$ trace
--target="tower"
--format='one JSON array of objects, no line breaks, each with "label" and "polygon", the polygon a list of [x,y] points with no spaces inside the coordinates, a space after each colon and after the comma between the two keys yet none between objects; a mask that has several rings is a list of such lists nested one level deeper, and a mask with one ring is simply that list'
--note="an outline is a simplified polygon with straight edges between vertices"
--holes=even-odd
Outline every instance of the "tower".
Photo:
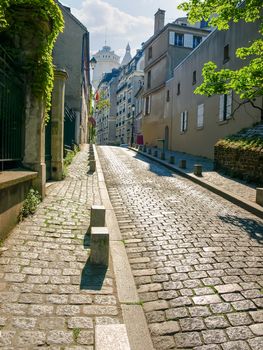
[{"label": "tower", "polygon": [[121,66],[123,66],[129,63],[132,58],[131,53],[131,51],[129,43],[128,43],[126,47],[126,52],[123,59],[121,63]]}]

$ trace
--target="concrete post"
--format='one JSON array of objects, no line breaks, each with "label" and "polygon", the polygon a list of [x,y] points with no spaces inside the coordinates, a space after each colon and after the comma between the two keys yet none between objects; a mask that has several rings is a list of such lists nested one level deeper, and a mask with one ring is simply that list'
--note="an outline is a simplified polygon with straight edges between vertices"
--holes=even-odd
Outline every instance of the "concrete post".
[{"label": "concrete post", "polygon": [[170,156],[170,162],[169,160],[170,164],[175,164],[175,156]]},{"label": "concrete post", "polygon": [[179,167],[183,169],[186,169],[186,160],[180,160],[179,163]]},{"label": "concrete post", "polygon": [[90,226],[93,227],[104,227],[105,225],[105,207],[100,205],[92,205],[91,209],[91,213]]},{"label": "concrete post", "polygon": [[195,164],[194,167],[194,175],[199,176],[199,177],[202,176],[202,165],[198,164]]},{"label": "concrete post", "polygon": [[51,178],[54,180],[63,180],[63,159],[64,137],[64,105],[65,87],[65,83],[68,76],[65,70],[55,70],[54,75],[54,87],[52,95],[51,123]]},{"label": "concrete post", "polygon": [[25,147],[23,161],[23,165],[28,168],[39,173],[37,177],[33,182],[32,185],[36,190],[37,188],[43,199],[45,196],[46,172],[45,155],[45,102],[44,97],[36,97],[32,92],[29,87],[26,96],[25,126]]},{"label": "concrete post", "polygon": [[161,152],[160,157],[161,160],[165,160],[165,152]]},{"label": "concrete post", "polygon": [[152,153],[152,151],[150,147],[148,150],[148,154],[151,155]]},{"label": "concrete post", "polygon": [[262,206],[263,206],[263,188],[256,188],[256,203]]},{"label": "concrete post", "polygon": [[92,227],[91,229],[91,233],[90,250],[91,248],[90,260],[91,264],[101,265],[106,266],[108,266],[109,258],[109,235],[108,228],[106,227]]},{"label": "concrete post", "polygon": [[154,157],[158,157],[158,150],[155,150],[154,153]]}]

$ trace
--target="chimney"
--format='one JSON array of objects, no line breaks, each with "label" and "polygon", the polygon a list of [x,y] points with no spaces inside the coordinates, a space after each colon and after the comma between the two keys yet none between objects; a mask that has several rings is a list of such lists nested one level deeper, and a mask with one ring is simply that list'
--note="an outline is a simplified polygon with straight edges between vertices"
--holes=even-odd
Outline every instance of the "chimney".
[{"label": "chimney", "polygon": [[161,10],[160,7],[157,12],[155,14],[154,30],[154,34],[158,33],[164,26],[165,16],[165,10]]}]

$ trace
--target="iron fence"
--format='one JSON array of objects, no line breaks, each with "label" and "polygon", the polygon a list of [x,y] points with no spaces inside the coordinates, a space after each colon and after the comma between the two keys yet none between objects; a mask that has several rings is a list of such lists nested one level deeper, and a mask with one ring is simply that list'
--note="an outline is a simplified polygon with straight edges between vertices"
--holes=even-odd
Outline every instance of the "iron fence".
[{"label": "iron fence", "polygon": [[24,113],[25,93],[24,84],[18,77],[18,75],[14,67],[14,63],[12,59],[5,49],[0,44],[0,171],[17,165],[22,160],[23,150]]}]

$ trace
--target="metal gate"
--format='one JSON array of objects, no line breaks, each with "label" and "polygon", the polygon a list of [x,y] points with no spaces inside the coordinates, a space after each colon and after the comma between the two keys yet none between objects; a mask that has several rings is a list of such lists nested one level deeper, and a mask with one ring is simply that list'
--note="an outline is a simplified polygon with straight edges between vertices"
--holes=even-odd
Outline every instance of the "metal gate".
[{"label": "metal gate", "polygon": [[25,90],[23,82],[18,77],[18,75],[14,67],[13,60],[2,46],[0,44],[0,171],[16,167],[20,165],[22,160],[24,147],[24,127],[25,105]]}]

